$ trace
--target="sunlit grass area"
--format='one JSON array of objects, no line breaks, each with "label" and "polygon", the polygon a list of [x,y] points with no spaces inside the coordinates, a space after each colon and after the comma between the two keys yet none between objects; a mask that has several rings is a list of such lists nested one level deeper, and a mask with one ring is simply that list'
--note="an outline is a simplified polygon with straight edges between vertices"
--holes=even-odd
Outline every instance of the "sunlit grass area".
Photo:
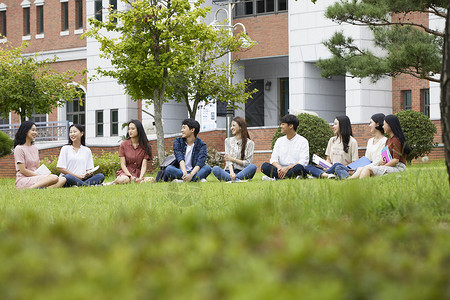
[{"label": "sunlit grass area", "polygon": [[209,183],[167,183],[44,190],[16,191],[13,179],[0,179],[0,299],[135,299],[139,298],[190,299],[450,299],[450,191],[444,162],[409,167],[405,173],[354,181],[318,180],[288,180],[264,183],[259,172],[252,182],[226,184],[209,177]]}]

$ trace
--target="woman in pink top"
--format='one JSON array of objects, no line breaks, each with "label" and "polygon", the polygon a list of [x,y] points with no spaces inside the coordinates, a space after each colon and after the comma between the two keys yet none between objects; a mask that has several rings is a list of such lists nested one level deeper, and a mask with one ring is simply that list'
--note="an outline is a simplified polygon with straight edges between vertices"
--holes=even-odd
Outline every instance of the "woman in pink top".
[{"label": "woman in pink top", "polygon": [[128,125],[128,131],[126,139],[120,144],[119,153],[121,168],[116,173],[117,177],[113,183],[114,184],[122,184],[131,182],[135,182],[139,183],[145,181],[144,176],[147,170],[148,160],[151,160],[151,149],[145,132],[141,122],[137,120],[131,120]]},{"label": "woman in pink top", "polygon": [[20,126],[15,136],[14,143],[14,154],[16,170],[16,188],[19,189],[48,187],[51,188],[61,187],[65,184],[66,180],[65,178],[60,178],[56,175],[52,174],[48,175],[39,175],[34,172],[39,168],[40,163],[38,149],[34,144],[34,140],[37,134],[36,125],[30,121],[24,121]]}]

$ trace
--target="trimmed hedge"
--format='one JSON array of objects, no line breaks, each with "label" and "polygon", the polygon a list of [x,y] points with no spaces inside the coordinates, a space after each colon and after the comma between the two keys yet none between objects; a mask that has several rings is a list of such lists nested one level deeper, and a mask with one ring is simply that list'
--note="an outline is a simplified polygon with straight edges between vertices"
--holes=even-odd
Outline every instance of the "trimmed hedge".
[{"label": "trimmed hedge", "polygon": [[[100,155],[93,154],[94,166],[99,166],[97,173],[102,173],[106,176],[110,176],[115,175],[116,171],[120,169],[120,159],[117,151],[113,153],[107,152],[102,151],[102,154]],[[59,175],[61,173],[57,169],[58,155],[54,155],[50,157],[45,157],[43,160],[43,164],[45,164],[53,174]]]},{"label": "trimmed hedge", "polygon": [[1,131],[0,132],[0,157],[2,157],[8,155],[12,153],[12,149],[14,145],[14,144],[13,140],[9,138],[9,136],[5,133]]},{"label": "trimmed hedge", "polygon": [[436,127],[427,116],[420,112],[411,110],[405,110],[397,113],[396,115],[399,119],[402,128],[405,135],[406,140],[408,144],[411,148],[411,151],[407,158],[408,163],[417,158],[421,157],[430,153],[433,148],[437,146],[437,143],[434,143],[434,136],[437,131]]},{"label": "trimmed hedge", "polygon": [[[299,120],[299,125],[297,129],[297,133],[307,139],[309,143],[309,147],[310,157],[315,153],[321,157],[325,157],[325,152],[329,139],[334,135],[328,123],[323,119],[317,116],[306,113],[303,113],[296,116]],[[281,133],[281,128],[279,127],[275,133],[272,140],[272,149],[273,149],[275,142],[279,137],[284,136]]]}]

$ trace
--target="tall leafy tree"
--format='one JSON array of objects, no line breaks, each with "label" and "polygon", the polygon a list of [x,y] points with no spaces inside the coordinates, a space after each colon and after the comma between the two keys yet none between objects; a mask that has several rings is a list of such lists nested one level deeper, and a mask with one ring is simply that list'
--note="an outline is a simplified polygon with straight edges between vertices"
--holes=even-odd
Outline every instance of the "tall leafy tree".
[{"label": "tall leafy tree", "polygon": [[246,34],[242,32],[236,35],[230,35],[229,29],[223,27],[211,32],[209,40],[195,43],[194,48],[194,56],[192,56],[192,62],[188,68],[177,73],[171,78],[171,83],[173,87],[171,96],[176,100],[186,104],[190,118],[195,118],[196,113],[199,105],[205,103],[211,99],[227,103],[236,107],[243,103],[257,90],[248,91],[247,87],[249,83],[245,80],[244,82],[238,82],[230,84],[230,77],[233,78],[235,74],[233,66],[233,61],[218,63],[218,60],[225,57],[228,53],[233,52],[250,49],[254,44],[250,40]]},{"label": "tall leafy tree", "polygon": [[62,73],[57,73],[50,65],[55,62],[57,58],[43,60],[39,58],[39,54],[32,56],[23,56],[22,51],[30,44],[24,43],[19,47],[15,48],[8,44],[5,48],[0,48],[0,113],[6,118],[11,111],[19,115],[22,121],[27,117],[31,117],[32,113],[45,114],[51,112],[53,108],[64,105],[67,100],[70,101],[75,97],[81,96],[80,92],[73,83],[75,79],[81,73],[70,70]]},{"label": "tall leafy tree", "polygon": [[[449,35],[448,12],[449,4],[448,0],[342,0],[328,7],[325,14],[326,17],[336,22],[369,27],[373,33],[375,46],[383,51],[374,52],[369,49],[359,47],[351,37],[347,37],[341,32],[336,32],[325,44],[333,55],[328,59],[319,60],[318,65],[322,69],[322,76],[326,77],[336,75],[351,76],[361,78],[369,77],[374,82],[384,76],[395,76],[401,74],[407,74],[417,78],[441,83],[441,117],[443,137],[445,147],[447,170],[450,175],[450,118],[449,61],[448,54]],[[446,20],[445,30],[434,28],[413,17],[417,13],[424,13],[439,19]]]},{"label": "tall leafy tree", "polygon": [[192,62],[192,57],[196,55],[195,45],[209,40],[213,32],[203,21],[210,8],[201,8],[203,0],[191,3],[187,0],[138,0],[136,1],[127,1],[128,9],[124,11],[111,12],[108,20],[101,22],[94,19],[90,20],[91,28],[85,35],[93,37],[100,43],[101,56],[109,59],[115,69],[108,70],[98,69],[99,74],[115,78],[123,85],[126,91],[133,99],[148,100],[153,103],[154,111],[153,115],[156,129],[159,161],[164,158],[164,134],[162,120],[162,110],[163,104],[172,93],[173,89],[169,81],[174,75],[187,70]]}]

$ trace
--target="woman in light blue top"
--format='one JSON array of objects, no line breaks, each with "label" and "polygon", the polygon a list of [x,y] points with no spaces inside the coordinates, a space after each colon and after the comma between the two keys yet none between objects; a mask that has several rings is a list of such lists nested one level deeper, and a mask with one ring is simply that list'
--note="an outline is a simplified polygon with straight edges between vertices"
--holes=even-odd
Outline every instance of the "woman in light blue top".
[{"label": "woman in light blue top", "polygon": [[225,139],[225,154],[224,158],[226,162],[225,170],[217,166],[213,167],[212,172],[220,181],[236,181],[252,179],[256,172],[257,168],[252,162],[253,161],[254,143],[249,136],[246,123],[244,119],[240,117],[235,117],[231,123],[231,130],[233,137]]}]

